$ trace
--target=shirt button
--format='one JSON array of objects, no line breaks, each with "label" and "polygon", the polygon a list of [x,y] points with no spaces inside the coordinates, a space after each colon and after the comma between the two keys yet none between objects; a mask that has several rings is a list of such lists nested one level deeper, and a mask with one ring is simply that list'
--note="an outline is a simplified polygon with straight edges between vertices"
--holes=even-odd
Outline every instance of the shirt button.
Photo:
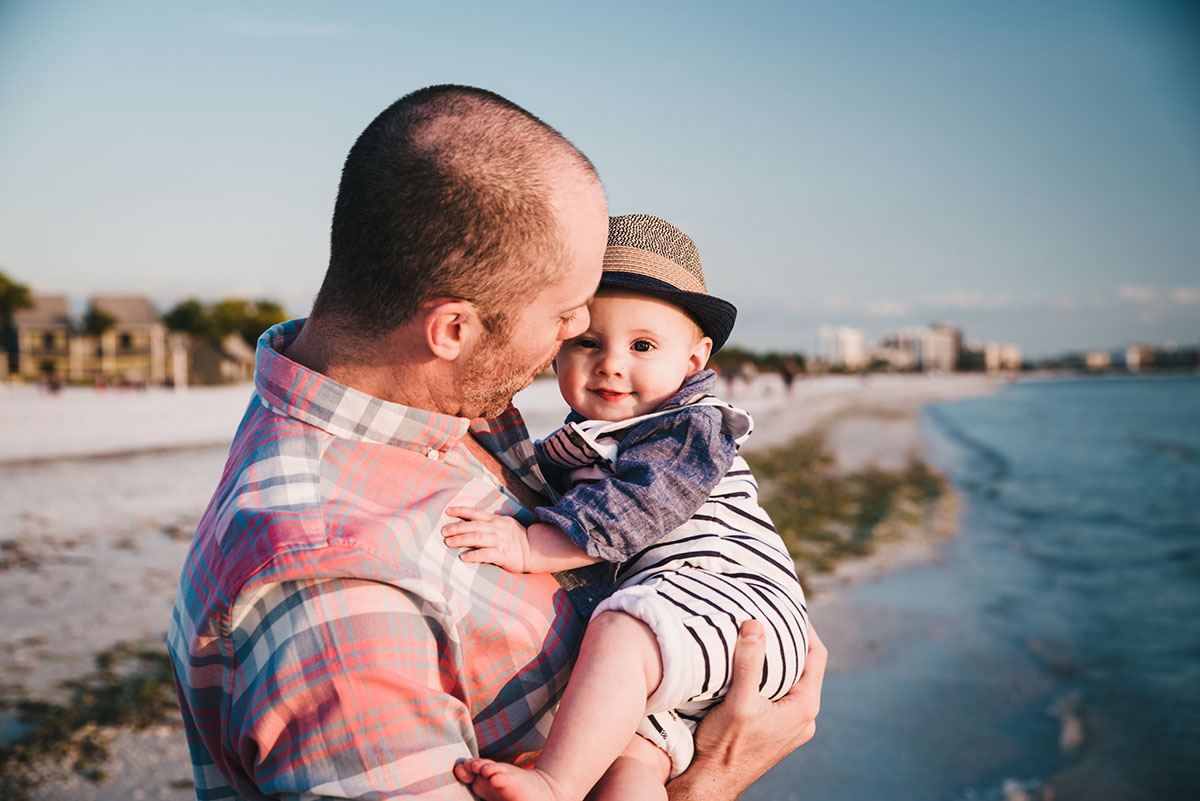
[{"label": "shirt button", "polygon": [[429,448],[426,453],[427,458],[434,460],[438,460],[440,455],[438,450],[434,448]]}]

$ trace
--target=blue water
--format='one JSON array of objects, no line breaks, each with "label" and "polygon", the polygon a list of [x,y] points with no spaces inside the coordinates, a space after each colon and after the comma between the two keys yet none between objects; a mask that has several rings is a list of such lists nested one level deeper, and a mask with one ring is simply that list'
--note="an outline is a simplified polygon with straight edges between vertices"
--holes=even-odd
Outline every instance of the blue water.
[{"label": "blue water", "polygon": [[[832,653],[817,736],[746,795],[752,799],[997,799],[1007,784],[1037,791],[1049,785],[1058,801],[1194,798],[1200,785],[1200,377],[1183,377],[1061,380],[1015,384],[992,396],[929,407],[923,419],[932,457],[965,499],[961,535],[943,548],[938,563],[895,574],[847,592],[851,632],[823,632]],[[839,670],[836,642],[851,664]],[[1072,738],[1063,747],[1064,719]]]}]

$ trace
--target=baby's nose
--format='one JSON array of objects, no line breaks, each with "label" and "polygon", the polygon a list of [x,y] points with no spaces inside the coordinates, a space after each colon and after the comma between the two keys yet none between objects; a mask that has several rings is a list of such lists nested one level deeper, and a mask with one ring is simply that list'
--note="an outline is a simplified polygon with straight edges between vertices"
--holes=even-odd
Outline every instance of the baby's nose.
[{"label": "baby's nose", "polygon": [[600,357],[597,367],[598,371],[607,375],[619,375],[623,373],[624,369],[624,359],[618,354],[611,351],[605,351]]}]

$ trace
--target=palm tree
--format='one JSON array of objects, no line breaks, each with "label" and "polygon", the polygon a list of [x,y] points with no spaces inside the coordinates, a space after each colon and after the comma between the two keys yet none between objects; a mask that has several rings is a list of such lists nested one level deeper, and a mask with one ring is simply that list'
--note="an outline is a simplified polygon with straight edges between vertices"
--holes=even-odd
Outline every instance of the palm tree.
[{"label": "palm tree", "polygon": [[84,317],[84,327],[88,334],[99,338],[116,324],[116,318],[107,312],[94,306],[92,306],[87,312]]},{"label": "palm tree", "polygon": [[13,281],[4,273],[0,271],[0,351],[8,360],[8,370],[12,371],[16,367],[13,363],[16,355],[15,343],[12,341],[14,333],[12,323],[13,317],[18,310],[32,308],[33,302],[28,287]]},{"label": "palm tree", "polygon": [[114,316],[92,304],[83,319],[85,329],[88,334],[96,338],[98,345],[96,355],[100,362],[100,374],[103,375],[104,365],[104,344],[103,335],[116,324],[117,320]]}]

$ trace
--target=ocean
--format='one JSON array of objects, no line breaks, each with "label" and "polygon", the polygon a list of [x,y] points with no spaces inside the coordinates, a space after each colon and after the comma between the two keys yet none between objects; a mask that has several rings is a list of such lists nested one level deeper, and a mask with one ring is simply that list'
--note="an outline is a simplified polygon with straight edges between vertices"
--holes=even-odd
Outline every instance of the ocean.
[{"label": "ocean", "polygon": [[930,455],[964,499],[960,535],[942,547],[938,561],[845,590],[835,601],[840,630],[819,629],[831,653],[817,738],[787,759],[747,794],[746,799],[909,799],[963,801],[1044,797],[1050,787],[1055,801],[1193,798],[1200,783],[1200,376],[1026,380],[991,396],[930,406],[922,418]]}]

